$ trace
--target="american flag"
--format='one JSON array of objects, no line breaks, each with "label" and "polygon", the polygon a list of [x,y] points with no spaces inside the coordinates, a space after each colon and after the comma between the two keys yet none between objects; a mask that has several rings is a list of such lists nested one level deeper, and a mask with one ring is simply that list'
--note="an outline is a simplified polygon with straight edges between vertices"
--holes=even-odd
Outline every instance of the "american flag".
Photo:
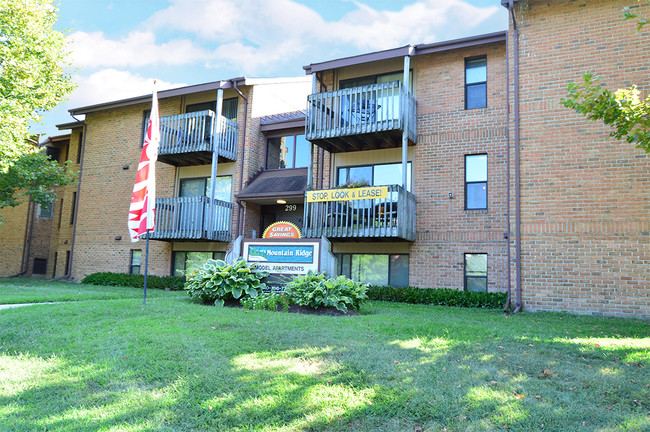
[{"label": "american flag", "polygon": [[153,231],[155,223],[155,165],[158,155],[158,150],[160,139],[160,132],[158,102],[155,89],[153,95],[151,112],[146,135],[143,146],[129,211],[128,222],[129,234],[132,242],[137,242],[140,235],[144,234],[148,231]]}]

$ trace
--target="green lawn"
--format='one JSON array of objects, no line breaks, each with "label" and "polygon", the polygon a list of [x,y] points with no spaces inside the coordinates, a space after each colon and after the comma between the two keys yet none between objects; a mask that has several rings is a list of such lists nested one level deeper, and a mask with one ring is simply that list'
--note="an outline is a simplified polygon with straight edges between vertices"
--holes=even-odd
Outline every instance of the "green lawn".
[{"label": "green lawn", "polygon": [[[34,303],[39,302],[57,302],[91,300],[100,300],[134,298],[143,298],[143,290],[129,287],[112,287],[108,288],[103,286],[86,285],[64,282],[52,282],[40,280],[17,278],[12,279],[0,278],[0,304]],[[147,289],[147,298],[170,297],[184,297],[184,293]]]},{"label": "green lawn", "polygon": [[[423,306],[376,302],[363,308],[364,315],[351,317],[309,316],[196,305],[177,293],[161,293],[142,306],[141,298],[120,289],[72,285],[77,292],[94,289],[121,294],[129,298],[56,304],[0,310],[0,431],[385,431],[390,432],[413,431],[417,424],[424,431],[482,431],[486,430],[553,431],[650,431],[650,330],[647,322],[554,314],[519,314],[508,318],[498,311]],[[0,282],[1,298],[11,299],[15,285]],[[64,290],[60,285],[33,284],[34,291]]]}]

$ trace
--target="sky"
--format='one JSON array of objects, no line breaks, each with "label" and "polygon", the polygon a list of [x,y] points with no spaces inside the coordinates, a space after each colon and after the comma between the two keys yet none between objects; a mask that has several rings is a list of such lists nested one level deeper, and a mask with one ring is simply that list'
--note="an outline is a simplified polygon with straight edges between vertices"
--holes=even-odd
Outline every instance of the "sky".
[{"label": "sky", "polygon": [[504,30],[507,26],[507,15],[499,0],[60,0],[56,29],[65,32],[69,41],[70,74],[77,87],[67,100],[51,111],[43,114],[43,122],[32,126],[33,132],[51,136],[63,134],[55,125],[75,121],[68,113],[69,109],[152,93],[154,78],[158,90],[240,77],[271,77],[304,76],[304,65],[412,44],[430,43]]}]

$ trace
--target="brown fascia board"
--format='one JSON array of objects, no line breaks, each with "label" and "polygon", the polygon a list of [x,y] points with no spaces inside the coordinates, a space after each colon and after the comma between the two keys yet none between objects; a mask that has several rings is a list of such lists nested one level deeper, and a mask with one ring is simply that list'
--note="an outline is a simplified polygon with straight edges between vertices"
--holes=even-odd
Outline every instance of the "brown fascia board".
[{"label": "brown fascia board", "polygon": [[[230,88],[233,88],[233,82],[237,85],[246,85],[244,76],[225,81],[218,81],[189,86],[182,87],[174,89],[165,90],[158,92],[158,98],[162,99],[207,91]],[[68,110],[71,115],[79,115],[115,108],[150,102],[151,100],[151,94],[141,96],[82,107]]]},{"label": "brown fascia board", "polygon": [[356,56],[303,66],[304,71],[308,74],[349,66],[407,56],[408,55],[421,55],[438,52],[447,51],[498,42],[504,42],[506,39],[506,31],[502,31],[492,33],[451,40],[430,44],[408,45],[404,47],[370,53]]},{"label": "brown fascia board", "polygon": [[61,124],[56,125],[57,129],[62,130],[66,130],[78,128],[83,127],[85,123],[82,121],[75,121],[77,122],[72,122]]}]

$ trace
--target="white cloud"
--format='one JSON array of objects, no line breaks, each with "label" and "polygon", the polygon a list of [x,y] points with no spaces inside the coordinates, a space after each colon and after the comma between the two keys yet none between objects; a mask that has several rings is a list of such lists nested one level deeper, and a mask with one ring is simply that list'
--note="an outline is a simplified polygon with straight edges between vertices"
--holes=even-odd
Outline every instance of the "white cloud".
[{"label": "white cloud", "polygon": [[[79,107],[149,94],[153,91],[153,78],[149,78],[128,72],[114,69],[104,69],[87,76],[76,75],[72,78],[78,85],[77,89],[70,95],[68,106]],[[158,91],[173,88],[185,86],[185,83],[173,83],[157,80],[156,87]]]},{"label": "white cloud", "polygon": [[[208,68],[226,68],[240,75],[273,74],[285,64],[328,60],[343,53],[350,55],[402,46],[408,44],[428,43],[452,37],[468,36],[472,29],[494,16],[499,9],[496,5],[491,7],[476,7],[462,0],[418,0],[395,11],[379,10],[361,1],[354,2],[355,9],[335,21],[326,21],[319,13],[295,0],[171,0],[170,6],[156,12],[135,31],[118,40],[110,40],[101,32],[88,33],[79,31],[71,34],[74,66],[89,68],[125,68],[129,67],[203,65]],[[172,37],[167,42],[163,37]]]},{"label": "white cloud", "polygon": [[186,39],[179,39],[157,45],[154,33],[150,32],[134,31],[118,41],[107,39],[102,32],[95,32],[89,33],[78,31],[69,36],[72,41],[71,45],[73,64],[78,67],[139,67],[151,65],[181,65],[191,63],[204,58],[205,52],[191,41]]}]

